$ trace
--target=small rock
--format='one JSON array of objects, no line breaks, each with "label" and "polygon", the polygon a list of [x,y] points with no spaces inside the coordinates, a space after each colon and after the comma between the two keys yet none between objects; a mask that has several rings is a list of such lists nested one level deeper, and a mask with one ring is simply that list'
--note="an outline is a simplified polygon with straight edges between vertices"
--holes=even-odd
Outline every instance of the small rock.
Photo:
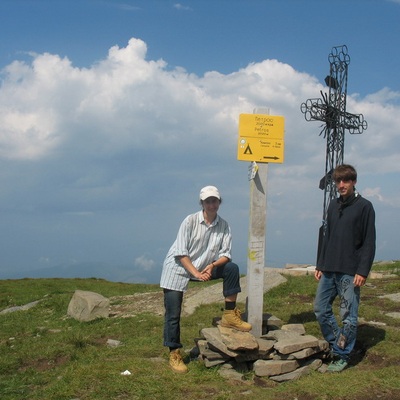
[{"label": "small rock", "polygon": [[110,339],[107,340],[107,345],[110,347],[114,348],[119,347],[122,343],[121,341]]},{"label": "small rock", "polygon": [[221,368],[218,372],[220,376],[221,376],[224,378],[233,380],[238,381],[242,381],[243,379],[243,374],[238,372],[234,369]]}]

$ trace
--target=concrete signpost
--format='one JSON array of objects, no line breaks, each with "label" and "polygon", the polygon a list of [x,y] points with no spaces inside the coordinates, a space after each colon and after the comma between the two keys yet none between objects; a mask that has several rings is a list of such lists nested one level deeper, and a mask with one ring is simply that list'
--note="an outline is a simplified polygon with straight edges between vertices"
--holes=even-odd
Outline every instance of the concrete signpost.
[{"label": "concrete signpost", "polygon": [[252,324],[252,334],[259,338],[262,334],[263,302],[264,286],[265,248],[266,227],[267,183],[268,163],[284,163],[284,116],[272,116],[264,110],[255,110],[253,114],[240,114],[239,119],[239,133],[237,158],[241,161],[250,161],[249,171],[250,189],[250,210],[247,267],[247,308],[248,322]]}]

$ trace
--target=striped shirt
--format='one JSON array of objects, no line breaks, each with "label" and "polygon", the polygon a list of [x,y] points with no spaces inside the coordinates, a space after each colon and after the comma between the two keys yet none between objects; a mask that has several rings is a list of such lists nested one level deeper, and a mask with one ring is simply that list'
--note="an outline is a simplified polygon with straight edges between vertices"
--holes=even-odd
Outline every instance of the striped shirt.
[{"label": "striped shirt", "polygon": [[230,227],[226,221],[217,215],[217,216],[211,225],[207,225],[204,219],[203,210],[185,217],[180,227],[175,241],[168,252],[163,265],[160,284],[161,288],[185,292],[187,289],[191,276],[182,265],[178,257],[183,256],[188,256],[196,269],[202,271],[209,264],[223,256],[231,260],[231,249],[232,239]]}]

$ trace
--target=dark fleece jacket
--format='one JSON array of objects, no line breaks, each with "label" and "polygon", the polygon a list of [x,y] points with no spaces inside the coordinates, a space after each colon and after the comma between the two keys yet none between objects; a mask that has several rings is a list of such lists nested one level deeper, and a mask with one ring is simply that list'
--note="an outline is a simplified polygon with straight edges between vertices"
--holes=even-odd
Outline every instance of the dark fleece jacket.
[{"label": "dark fleece jacket", "polygon": [[365,199],[355,192],[350,198],[345,201],[340,197],[330,203],[327,215],[327,224],[320,255],[317,261],[317,269],[326,272],[337,272],[352,275],[358,274],[367,277],[369,273],[374,260],[376,244],[375,217],[375,212],[371,202]]}]

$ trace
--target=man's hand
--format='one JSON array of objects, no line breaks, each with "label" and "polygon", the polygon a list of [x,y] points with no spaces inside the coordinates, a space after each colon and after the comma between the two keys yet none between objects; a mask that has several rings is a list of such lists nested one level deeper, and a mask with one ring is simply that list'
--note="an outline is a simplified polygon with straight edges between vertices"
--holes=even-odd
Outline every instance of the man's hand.
[{"label": "man's hand", "polygon": [[316,269],[314,273],[315,279],[319,281],[321,279],[322,275],[322,271],[317,270]]},{"label": "man's hand", "polygon": [[355,287],[360,287],[364,285],[365,285],[366,279],[366,277],[356,274],[354,277],[353,283]]},{"label": "man's hand", "polygon": [[201,274],[201,278],[200,279],[204,281],[207,281],[211,279],[212,269],[213,271],[214,265],[212,264],[208,264],[205,269],[199,274]]}]

